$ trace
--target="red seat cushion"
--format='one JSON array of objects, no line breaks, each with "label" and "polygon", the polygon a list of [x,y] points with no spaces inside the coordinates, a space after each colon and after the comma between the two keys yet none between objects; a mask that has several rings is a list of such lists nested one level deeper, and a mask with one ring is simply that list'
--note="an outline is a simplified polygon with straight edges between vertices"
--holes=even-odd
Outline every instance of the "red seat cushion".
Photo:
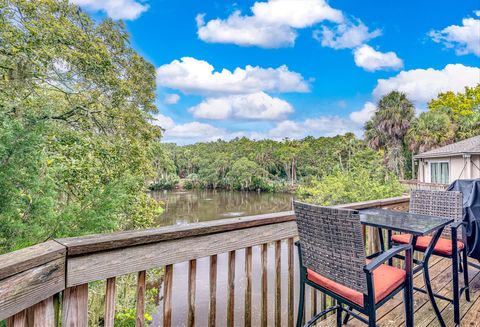
[{"label": "red seat cushion", "polygon": [[[375,294],[375,302],[377,303],[386,297],[404,282],[406,278],[406,274],[405,270],[386,265],[382,265],[373,271],[373,275]],[[335,282],[325,277],[324,277],[312,270],[307,269],[307,279],[352,302],[362,306],[364,298],[363,293],[357,291]]]},{"label": "red seat cushion", "polygon": [[[434,253],[440,254],[448,256],[451,256],[453,252],[452,243],[451,239],[440,238],[437,243],[434,249]],[[416,247],[415,245],[415,250],[424,251],[426,250],[432,238],[431,236],[422,236],[417,238]],[[392,235],[392,241],[396,243],[402,244],[406,244],[410,243],[411,235],[409,234],[399,234],[397,235]],[[458,249],[460,250],[464,248],[464,243],[458,240],[457,245]]]}]

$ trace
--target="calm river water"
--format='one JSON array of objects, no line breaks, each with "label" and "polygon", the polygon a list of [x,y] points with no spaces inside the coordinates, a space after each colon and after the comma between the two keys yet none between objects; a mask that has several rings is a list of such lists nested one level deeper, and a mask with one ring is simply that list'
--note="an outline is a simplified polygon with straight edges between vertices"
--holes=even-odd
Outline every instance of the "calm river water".
[{"label": "calm river water", "polygon": [[284,193],[230,192],[226,191],[198,190],[191,191],[160,191],[151,193],[154,198],[165,203],[165,211],[158,222],[162,226],[178,224],[186,224],[190,223],[252,215],[282,211],[291,210],[292,195]]},{"label": "calm river water", "polygon": [[[229,192],[221,191],[197,191],[169,191],[151,193],[154,198],[164,202],[166,210],[159,221],[160,225],[184,224],[205,221],[281,211],[291,210],[292,195],[280,193]],[[173,294],[173,326],[185,326],[187,315],[188,262],[174,265]],[[209,290],[209,257],[197,260],[196,310],[196,326],[207,326]],[[239,250],[236,254],[235,295],[235,326],[243,326],[245,271],[245,250]],[[226,321],[227,275],[227,254],[218,255],[217,298],[217,326],[224,326]],[[260,274],[260,247],[253,247],[252,325],[256,326],[260,324]],[[268,249],[268,288],[269,294],[268,301],[269,325],[273,321],[274,289],[274,249],[271,244]],[[282,326],[287,318],[287,265],[287,248],[286,243],[282,245],[282,312]],[[158,310],[153,317],[152,326],[161,326],[163,302],[159,304]]]}]

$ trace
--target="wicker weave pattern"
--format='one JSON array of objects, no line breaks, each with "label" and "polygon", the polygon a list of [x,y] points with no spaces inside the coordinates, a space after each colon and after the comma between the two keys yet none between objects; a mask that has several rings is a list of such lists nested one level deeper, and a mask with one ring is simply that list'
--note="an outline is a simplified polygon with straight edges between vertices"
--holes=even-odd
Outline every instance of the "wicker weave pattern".
[{"label": "wicker weave pattern", "polygon": [[363,268],[365,264],[365,252],[359,215],[357,211],[323,207],[294,201],[294,207],[299,234],[303,265],[327,278],[340,284],[365,294],[367,293],[366,277]]},{"label": "wicker weave pattern", "polygon": [[[441,217],[453,218],[456,221],[462,221],[463,217],[463,197],[461,192],[453,191],[423,190],[412,190],[410,201],[410,212],[415,213]],[[442,237],[451,238],[451,232],[450,228],[445,228],[442,234]],[[462,228],[458,230],[458,239],[463,240]]]}]

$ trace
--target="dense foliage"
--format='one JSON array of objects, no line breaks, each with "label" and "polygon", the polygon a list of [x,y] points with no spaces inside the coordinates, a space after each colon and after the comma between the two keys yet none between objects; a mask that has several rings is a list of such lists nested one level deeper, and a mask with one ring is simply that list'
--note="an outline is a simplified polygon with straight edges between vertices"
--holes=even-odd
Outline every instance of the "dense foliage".
[{"label": "dense foliage", "polygon": [[302,140],[286,140],[282,141],[266,140],[255,141],[244,138],[235,139],[229,142],[220,140],[212,142],[181,146],[166,144],[160,160],[173,163],[174,170],[162,171],[159,175],[163,180],[172,175],[182,178],[185,188],[222,188],[236,190],[251,190],[274,191],[285,190],[299,182],[303,182],[313,178],[322,178],[337,170],[346,168],[353,153],[366,146],[352,134],[347,134],[343,136],[314,138],[308,137]]},{"label": "dense foliage", "polygon": [[215,142],[201,143],[184,146],[166,145],[161,160],[174,163],[175,171],[162,172],[163,176],[178,176],[182,178],[183,188],[221,188],[237,190],[290,191],[300,186],[297,193],[301,199],[327,204],[342,203],[399,195],[403,191],[398,181],[384,166],[381,153],[368,148],[366,143],[350,133],[334,137],[306,138],[302,140],[286,140],[282,141],[266,140],[253,141],[246,138],[236,139],[228,142],[219,140]]},{"label": "dense foliage", "polygon": [[67,1],[37,1],[7,0],[0,3],[0,253],[39,242],[53,237],[82,234],[148,226],[159,212],[158,205],[145,194],[145,184],[153,173],[151,164],[160,136],[160,129],[150,124],[151,114],[155,112],[155,69],[131,48],[123,24],[107,20],[97,24],[75,6],[69,5]]}]

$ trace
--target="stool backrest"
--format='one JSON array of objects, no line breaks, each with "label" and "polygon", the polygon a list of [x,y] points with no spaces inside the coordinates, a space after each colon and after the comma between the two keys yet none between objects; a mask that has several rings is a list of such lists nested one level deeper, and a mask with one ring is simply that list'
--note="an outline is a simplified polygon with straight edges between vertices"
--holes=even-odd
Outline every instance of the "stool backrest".
[{"label": "stool backrest", "polygon": [[[452,218],[456,221],[463,221],[463,196],[461,192],[455,191],[425,190],[412,190],[410,200],[410,212],[419,214],[423,214],[433,216]],[[449,238],[451,237],[451,230],[447,225],[441,236]],[[464,233],[462,232],[463,228],[460,228],[458,234],[459,239],[464,239]]]},{"label": "stool backrest", "polygon": [[366,263],[365,250],[362,235],[362,229],[358,212],[353,210],[324,207],[300,202],[294,202],[294,208],[299,234],[303,265],[328,279],[365,294],[367,293],[366,275],[363,269]]}]

